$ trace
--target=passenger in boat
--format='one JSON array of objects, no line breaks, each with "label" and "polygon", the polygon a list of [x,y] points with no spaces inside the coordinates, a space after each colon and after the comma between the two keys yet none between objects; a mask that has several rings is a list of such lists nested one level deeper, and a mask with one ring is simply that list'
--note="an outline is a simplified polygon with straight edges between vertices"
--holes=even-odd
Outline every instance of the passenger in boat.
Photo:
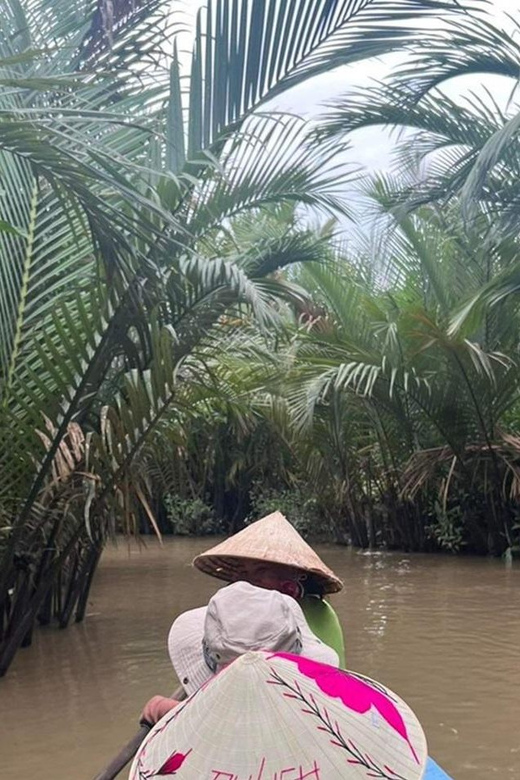
[{"label": "passenger in boat", "polygon": [[341,667],[345,668],[345,651],[343,633],[337,615],[325,596],[343,589],[343,583],[306,542],[286,518],[278,511],[255,522],[218,545],[199,555],[193,560],[193,565],[200,570],[217,578],[231,582],[242,580],[263,588],[277,590],[297,600],[301,607],[308,623],[315,635],[337,652]]},{"label": "passenger in boat", "polygon": [[[252,650],[265,650],[275,652],[287,652],[336,667],[340,662],[335,651],[316,637],[309,627],[301,609],[294,599],[276,590],[257,587],[242,580],[218,591],[210,600],[207,606],[187,611],[179,616],[172,625],[168,639],[169,653],[176,673],[187,695],[191,695],[222,669],[242,654]],[[152,725],[177,705],[178,701],[161,696],[155,696],[146,704],[141,718]]]}]

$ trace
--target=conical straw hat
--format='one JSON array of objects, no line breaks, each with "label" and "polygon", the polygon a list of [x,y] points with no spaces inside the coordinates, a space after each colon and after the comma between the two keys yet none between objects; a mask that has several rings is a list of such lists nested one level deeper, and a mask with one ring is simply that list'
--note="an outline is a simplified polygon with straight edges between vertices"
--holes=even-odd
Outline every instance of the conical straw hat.
[{"label": "conical straw hat", "polygon": [[359,675],[342,671],[297,655],[257,651],[244,654],[156,724],[141,746],[132,766],[130,780],[176,776],[176,780],[354,780],[422,780],[427,760],[427,747],[424,733],[415,715],[405,702],[379,684]]},{"label": "conical straw hat", "polygon": [[342,589],[343,583],[304,540],[283,514],[277,511],[255,522],[238,533],[205,552],[200,554],[194,559],[193,564],[199,570],[223,580],[231,581],[237,578],[237,572],[247,573],[247,561],[262,561],[294,568],[310,574],[323,586],[325,593],[333,593]]}]

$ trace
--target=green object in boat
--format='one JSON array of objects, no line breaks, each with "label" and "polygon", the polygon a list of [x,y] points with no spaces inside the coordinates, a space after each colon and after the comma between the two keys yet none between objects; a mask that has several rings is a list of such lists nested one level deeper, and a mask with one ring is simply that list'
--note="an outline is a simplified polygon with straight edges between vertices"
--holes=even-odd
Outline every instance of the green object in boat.
[{"label": "green object in boat", "polygon": [[306,595],[299,602],[309,626],[313,633],[326,644],[337,652],[339,659],[340,668],[345,668],[345,649],[342,629],[338,618],[334,610],[328,601],[319,597],[311,595]]}]

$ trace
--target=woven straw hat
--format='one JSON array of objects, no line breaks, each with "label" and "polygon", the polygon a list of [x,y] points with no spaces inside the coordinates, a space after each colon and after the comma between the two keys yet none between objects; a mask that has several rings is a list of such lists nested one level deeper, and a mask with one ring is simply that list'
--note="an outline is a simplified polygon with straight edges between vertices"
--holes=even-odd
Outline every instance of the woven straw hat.
[{"label": "woven straw hat", "polygon": [[274,512],[252,524],[223,542],[196,557],[193,562],[194,566],[203,572],[227,581],[231,581],[247,577],[248,564],[261,561],[295,569],[313,576],[322,586],[325,593],[333,593],[342,589],[343,583],[304,540],[287,519],[279,512]]},{"label": "woven straw hat", "polygon": [[421,780],[424,776],[427,759],[426,739],[417,718],[405,702],[391,692],[369,679],[293,655],[258,651],[244,654],[156,724],[141,746],[132,766],[129,780],[175,775],[176,780],[281,780],[366,780],[371,777],[383,780]]},{"label": "woven straw hat", "polygon": [[168,649],[175,672],[188,695],[194,692],[211,678],[218,669],[250,650],[286,651],[300,654],[317,661],[337,666],[339,662],[336,652],[315,636],[308,626],[301,608],[294,599],[278,592],[256,587],[246,582],[237,582],[218,591],[209,602],[208,606],[190,610],[180,615],[174,622],[169,632]]}]

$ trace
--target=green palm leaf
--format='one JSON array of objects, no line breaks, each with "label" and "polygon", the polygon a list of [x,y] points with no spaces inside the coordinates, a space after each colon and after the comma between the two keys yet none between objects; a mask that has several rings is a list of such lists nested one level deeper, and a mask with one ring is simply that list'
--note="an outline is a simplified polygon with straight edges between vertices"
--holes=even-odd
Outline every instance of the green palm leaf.
[{"label": "green palm leaf", "polygon": [[[453,3],[431,0],[396,0],[390,3],[379,0],[294,0],[282,4],[274,0],[228,0],[222,3],[209,0],[207,12],[199,12],[191,72],[188,156],[193,159],[201,148],[210,148],[227,129],[234,126],[255,107],[307,79],[331,68],[388,52],[400,46],[412,30],[405,24],[422,15],[454,10]],[[291,24],[294,19],[301,20],[298,25]]]}]

